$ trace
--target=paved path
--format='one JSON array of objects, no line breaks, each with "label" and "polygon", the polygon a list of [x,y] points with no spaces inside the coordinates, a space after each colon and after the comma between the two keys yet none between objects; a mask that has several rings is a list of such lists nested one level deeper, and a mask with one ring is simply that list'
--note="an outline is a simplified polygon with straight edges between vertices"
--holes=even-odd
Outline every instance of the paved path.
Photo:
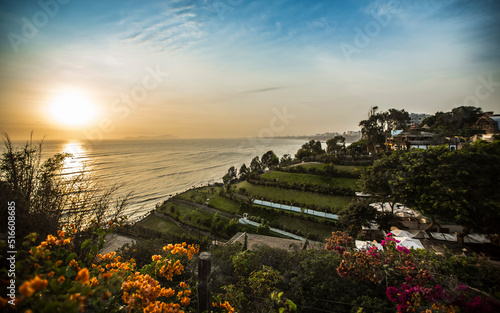
[{"label": "paved path", "polygon": [[[302,241],[306,241],[306,239],[300,236],[284,231],[274,228],[270,227],[270,231],[273,232],[298,240]],[[240,224],[248,224],[259,228],[260,224],[249,220],[245,218],[240,218],[239,221]]]}]

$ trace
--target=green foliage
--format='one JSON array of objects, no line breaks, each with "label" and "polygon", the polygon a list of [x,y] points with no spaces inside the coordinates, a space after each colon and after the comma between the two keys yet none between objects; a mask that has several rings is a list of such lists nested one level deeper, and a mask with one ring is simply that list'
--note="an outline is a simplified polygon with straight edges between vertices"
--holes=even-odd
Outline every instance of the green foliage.
[{"label": "green foliage", "polygon": [[[259,268],[255,270],[251,270],[251,264],[254,253],[247,251],[242,251],[232,256],[231,258],[237,280],[234,284],[227,285],[222,288],[225,292],[225,296],[235,309],[239,312],[285,312],[285,309],[294,311],[294,302],[282,299],[282,294],[277,287],[282,278],[280,272],[269,266],[263,265]],[[280,304],[288,308],[283,307],[279,308]]]},{"label": "green foliage", "polygon": [[318,207],[327,207],[332,208],[332,210],[347,206],[351,200],[351,197],[346,197],[322,195],[294,190],[286,190],[279,188],[253,185],[247,182],[241,182],[236,186],[245,188],[250,196],[256,198],[263,198],[272,201],[285,201],[291,203],[301,203],[307,205],[314,205]]},{"label": "green foliage", "polygon": [[[0,160],[0,198],[15,202],[16,210],[16,235],[21,238],[32,232],[36,232],[42,237],[55,232],[64,224],[75,224],[78,230],[82,228],[93,220],[104,222],[121,215],[128,204],[128,198],[130,194],[123,197],[117,196],[120,185],[115,185],[108,188],[102,188],[86,174],[84,170],[73,175],[63,175],[65,161],[72,156],[66,153],[57,154],[43,161],[42,156],[43,141],[36,145],[31,138],[21,147],[15,147],[6,133],[4,139],[5,150]],[[0,210],[1,225],[7,221],[6,210]]]},{"label": "green foliage", "polygon": [[322,176],[314,175],[310,174],[290,173],[278,171],[272,171],[261,175],[264,179],[273,181],[277,181],[281,183],[292,183],[307,184],[321,186],[325,185],[334,188],[343,188],[356,189],[357,185],[357,180],[352,178],[338,178]]},{"label": "green foliage", "polygon": [[280,160],[279,166],[282,167],[290,166],[292,163],[292,158],[290,154],[284,154]]},{"label": "green foliage", "polygon": [[316,157],[325,154],[325,152],[322,148],[321,146],[321,142],[319,140],[317,141],[313,139],[306,143],[302,145],[301,149],[298,150],[295,156],[295,159],[300,160],[311,157]]},{"label": "green foliage", "polygon": [[345,152],[345,138],[339,135],[334,137],[327,140],[326,143],[327,146],[326,151],[329,154],[339,154]]},{"label": "green foliage", "polygon": [[475,123],[483,113],[481,108],[469,106],[459,106],[461,107],[454,108],[449,112],[438,112],[433,116],[427,118],[422,121],[422,125],[426,125],[429,126],[431,131],[447,136],[456,136],[471,137],[476,134],[480,133],[480,130],[474,128]]},{"label": "green foliage", "polygon": [[258,156],[257,156],[253,158],[250,165],[250,172],[253,173],[259,173],[263,172],[263,170],[261,162]]},{"label": "green foliage", "polygon": [[361,226],[369,226],[376,221],[377,215],[377,211],[374,207],[370,206],[368,202],[364,202],[354,201],[348,207],[344,209],[339,212],[340,219],[344,229],[349,229],[348,233],[353,236],[356,236],[361,230]]},{"label": "green foliage", "polygon": [[264,154],[263,154],[261,158],[262,170],[271,169],[278,166],[279,164],[279,159],[271,149]]},{"label": "green foliage", "polygon": [[352,143],[346,149],[349,154],[354,155],[358,155],[367,153],[368,147],[367,141],[363,139],[360,140]]},{"label": "green foliage", "polygon": [[396,201],[401,202],[428,215],[433,219],[438,218],[445,220],[452,220],[458,224],[484,232],[493,232],[500,221],[500,195],[496,192],[500,187],[498,178],[500,174],[500,142],[487,143],[481,142],[468,146],[460,150],[451,151],[445,146],[432,147],[425,150],[397,151],[383,157],[364,173],[360,181],[363,191],[377,196],[385,201],[390,197],[392,204]]},{"label": "green foliage", "polygon": [[377,112],[379,107],[375,106],[370,108],[367,119],[360,121],[359,126],[361,127],[361,131],[368,147],[370,151],[377,152],[376,145],[383,145],[385,142],[385,138],[390,137],[392,130],[407,130],[410,119],[408,112],[404,110],[389,109],[387,112]]},{"label": "green foliage", "polygon": [[237,181],[237,171],[235,167],[233,166],[231,166],[223,177],[223,181],[225,185],[233,183]]}]

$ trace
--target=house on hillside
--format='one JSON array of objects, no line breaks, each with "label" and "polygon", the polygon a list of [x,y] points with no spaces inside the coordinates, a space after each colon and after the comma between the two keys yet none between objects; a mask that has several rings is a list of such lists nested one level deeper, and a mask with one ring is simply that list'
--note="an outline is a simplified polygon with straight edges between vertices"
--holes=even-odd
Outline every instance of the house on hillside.
[{"label": "house on hillside", "polygon": [[476,135],[474,139],[476,140],[480,139],[490,141],[492,141],[494,136],[500,134],[500,114],[493,114],[493,112],[487,112],[478,119],[475,125],[475,128],[482,130],[485,134]]},{"label": "house on hillside", "polygon": [[402,131],[394,131],[391,137],[386,139],[386,146],[388,150],[409,150],[414,148],[419,149],[426,149],[432,146],[441,145],[447,144],[450,150],[454,150],[461,149],[462,145],[463,139],[458,137],[443,137],[431,132],[422,131],[414,130],[404,132]]},{"label": "house on hillside", "polygon": [[409,150],[413,148],[422,149],[426,149],[432,146],[443,144],[445,143],[445,139],[435,134],[430,132],[411,130],[412,131],[400,132],[395,132],[393,136],[387,139],[386,146],[391,150]]}]

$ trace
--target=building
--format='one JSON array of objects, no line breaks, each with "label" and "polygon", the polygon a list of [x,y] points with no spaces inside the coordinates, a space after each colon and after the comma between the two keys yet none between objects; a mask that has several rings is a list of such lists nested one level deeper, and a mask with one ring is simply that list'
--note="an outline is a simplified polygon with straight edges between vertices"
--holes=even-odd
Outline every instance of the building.
[{"label": "building", "polygon": [[387,149],[392,150],[409,150],[414,148],[419,149],[426,149],[432,146],[447,144],[451,150],[460,149],[462,140],[456,137],[446,138],[440,136],[436,134],[430,132],[411,130],[412,131],[403,132],[399,131],[393,132],[393,136],[387,139],[386,145]]},{"label": "building", "polygon": [[500,134],[500,114],[493,114],[493,112],[487,112],[478,119],[475,125],[475,128],[483,131],[485,133],[481,135],[477,135],[475,139],[480,139],[490,141],[492,141],[494,136]]}]

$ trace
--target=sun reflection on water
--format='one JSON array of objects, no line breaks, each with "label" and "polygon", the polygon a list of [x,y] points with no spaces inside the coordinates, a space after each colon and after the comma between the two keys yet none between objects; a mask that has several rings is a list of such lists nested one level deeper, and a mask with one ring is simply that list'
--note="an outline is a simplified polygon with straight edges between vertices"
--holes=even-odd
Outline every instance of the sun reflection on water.
[{"label": "sun reflection on water", "polygon": [[64,164],[63,174],[70,177],[82,174],[82,173],[91,171],[88,162],[88,152],[85,148],[82,142],[75,140],[66,143],[62,146],[61,153],[67,153],[71,155],[65,159]]}]

